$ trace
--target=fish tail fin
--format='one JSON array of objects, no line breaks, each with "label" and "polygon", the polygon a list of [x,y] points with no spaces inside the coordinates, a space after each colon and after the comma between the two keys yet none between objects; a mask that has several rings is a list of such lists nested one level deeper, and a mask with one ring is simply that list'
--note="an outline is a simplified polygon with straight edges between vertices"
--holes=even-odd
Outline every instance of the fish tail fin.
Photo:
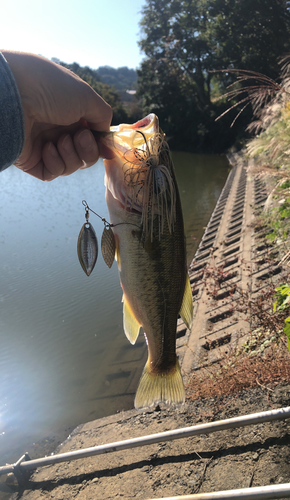
[{"label": "fish tail fin", "polygon": [[147,361],[143,371],[135,397],[135,408],[141,410],[159,403],[164,402],[172,404],[183,404],[185,400],[185,392],[178,359],[177,358],[175,368],[168,373],[154,373],[149,371],[149,361]]}]

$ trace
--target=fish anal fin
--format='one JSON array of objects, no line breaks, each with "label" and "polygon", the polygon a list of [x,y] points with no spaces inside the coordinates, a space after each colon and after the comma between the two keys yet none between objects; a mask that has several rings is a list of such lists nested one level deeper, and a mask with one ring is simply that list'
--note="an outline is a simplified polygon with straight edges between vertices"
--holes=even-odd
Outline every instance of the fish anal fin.
[{"label": "fish anal fin", "polygon": [[193,309],[192,292],[189,278],[188,274],[187,274],[185,287],[183,299],[180,311],[179,313],[185,324],[186,324],[187,328],[191,329],[193,320]]},{"label": "fish anal fin", "polygon": [[136,318],[128,301],[125,296],[124,294],[123,296],[123,325],[125,333],[126,336],[131,343],[131,344],[135,344],[136,341],[138,337],[139,331],[141,327],[141,325]]},{"label": "fish anal fin", "polygon": [[185,392],[178,359],[176,359],[176,367],[168,373],[154,373],[150,372],[150,366],[148,360],[143,371],[135,397],[135,408],[139,410],[150,407],[161,402],[172,404],[183,404],[185,400]]}]

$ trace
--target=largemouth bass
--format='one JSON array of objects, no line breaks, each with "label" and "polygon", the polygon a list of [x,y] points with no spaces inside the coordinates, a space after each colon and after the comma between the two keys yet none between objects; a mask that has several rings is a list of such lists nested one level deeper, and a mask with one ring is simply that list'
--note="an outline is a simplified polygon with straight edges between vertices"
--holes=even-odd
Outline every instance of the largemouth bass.
[{"label": "largemouth bass", "polygon": [[112,134],[101,140],[115,152],[115,158],[105,161],[105,172],[106,199],[115,240],[116,252],[121,286],[123,291],[123,323],[125,334],[133,345],[136,341],[142,326],[148,347],[148,359],[139,383],[135,398],[135,408],[142,409],[161,402],[183,404],[185,397],[184,387],[176,352],[176,331],[179,313],[189,329],[192,323],[192,294],[187,271],[184,228],[180,199],[171,156],[163,133],[159,128],[157,115],[151,114],[142,120],[132,125],[123,124],[116,127],[111,127]]}]

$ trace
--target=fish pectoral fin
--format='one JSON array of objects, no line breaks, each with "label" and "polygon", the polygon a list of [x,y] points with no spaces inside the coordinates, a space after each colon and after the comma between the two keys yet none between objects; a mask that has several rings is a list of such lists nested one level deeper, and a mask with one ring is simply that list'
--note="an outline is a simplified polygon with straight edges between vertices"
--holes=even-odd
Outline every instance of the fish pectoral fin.
[{"label": "fish pectoral fin", "polygon": [[139,331],[141,327],[141,325],[137,320],[132,310],[132,309],[125,296],[123,294],[123,325],[125,333],[126,336],[131,343],[131,344],[135,344],[136,341],[138,337]]},{"label": "fish pectoral fin", "polygon": [[188,274],[187,275],[185,287],[183,299],[180,311],[179,313],[185,324],[186,324],[187,328],[191,329],[193,320],[193,307],[192,294],[190,282]]},{"label": "fish pectoral fin", "polygon": [[150,363],[147,361],[141,377],[135,398],[135,408],[139,410],[147,408],[161,402],[172,404],[183,404],[185,400],[185,392],[178,359],[176,359],[176,364],[173,370],[168,373],[154,373],[150,372]]}]

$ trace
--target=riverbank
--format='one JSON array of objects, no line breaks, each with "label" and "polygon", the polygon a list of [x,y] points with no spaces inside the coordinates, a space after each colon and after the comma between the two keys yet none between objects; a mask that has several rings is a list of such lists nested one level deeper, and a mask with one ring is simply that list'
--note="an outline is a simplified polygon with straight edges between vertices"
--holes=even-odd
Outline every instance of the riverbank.
[{"label": "riverbank", "polygon": [[[23,488],[12,494],[12,499],[40,500],[44,498],[51,499],[66,500],[74,498],[81,500],[125,499],[136,498],[143,500],[189,494],[290,482],[289,462],[290,458],[290,419],[287,420],[261,424],[178,440],[161,444],[157,444],[39,468],[31,477]],[[265,388],[259,387],[249,391],[244,391],[235,397],[205,399],[188,403],[177,409],[156,409],[142,413],[133,410],[85,424],[77,428],[74,432],[58,451],[64,452],[189,426],[193,425],[282,407],[289,404],[290,392],[290,384],[276,386],[270,393]]]},{"label": "riverbank", "polygon": [[[268,256],[278,248],[263,246],[267,241],[261,231],[255,231],[254,211],[261,208],[266,201],[269,189],[243,161],[231,173],[218,202],[190,268],[195,317],[193,330],[189,333],[181,322],[177,327],[177,348],[187,382],[187,403],[178,409],[162,407],[141,413],[131,410],[79,426],[56,452],[65,452],[217,420],[288,406],[290,398],[289,355],[285,350],[284,373],[272,380],[268,378],[272,366],[264,361],[276,345],[274,341],[268,343],[268,333],[256,334],[256,344],[249,344],[247,338],[256,326],[245,301],[264,295],[269,286],[274,287],[288,272],[287,266],[281,266],[280,272],[273,272],[277,267],[277,254],[274,261]],[[43,498],[67,499],[76,497],[82,500],[134,498],[147,499],[178,495],[290,482],[289,460],[290,424],[289,420],[263,424],[155,445],[39,468],[30,478],[23,489],[17,489],[11,499],[39,500]],[[248,390],[235,386],[236,367],[230,372],[234,353],[245,344],[238,358],[250,360],[246,371],[239,371],[244,381],[251,374]],[[223,370],[231,375],[226,386],[224,377],[218,378]],[[270,368],[262,379],[261,364]],[[211,386],[211,393],[199,392]],[[225,396],[229,385],[233,390]],[[245,355],[247,345],[251,353]],[[17,487],[9,485],[11,491]]]}]

